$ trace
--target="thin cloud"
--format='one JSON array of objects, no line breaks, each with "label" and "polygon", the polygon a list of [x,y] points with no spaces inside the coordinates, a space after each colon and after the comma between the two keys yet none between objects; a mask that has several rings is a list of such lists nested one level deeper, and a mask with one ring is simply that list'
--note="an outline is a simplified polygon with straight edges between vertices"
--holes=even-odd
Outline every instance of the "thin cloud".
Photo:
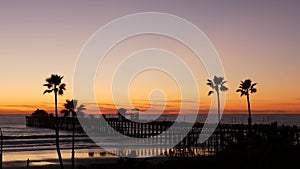
[{"label": "thin cloud", "polygon": [[37,106],[27,105],[0,105],[0,107],[13,108],[30,108],[35,107]]},{"label": "thin cloud", "polygon": [[[252,110],[252,113],[255,114],[294,114],[300,112],[296,110],[289,110],[273,109],[264,109],[262,110]],[[232,109],[233,110],[228,109],[226,110],[224,110],[224,114],[247,114],[248,112],[248,110],[244,110]]]},{"label": "thin cloud", "polygon": [[153,100],[149,99],[151,100],[143,99],[136,99],[138,100],[134,100],[134,102],[161,102],[166,103],[164,102],[177,103],[182,103],[180,102],[189,103],[199,103],[199,102],[191,100],[181,100],[177,99],[173,100]]},{"label": "thin cloud", "polygon": [[8,109],[10,110],[6,109],[0,109],[0,114],[28,114],[32,113],[25,110],[20,110]]}]

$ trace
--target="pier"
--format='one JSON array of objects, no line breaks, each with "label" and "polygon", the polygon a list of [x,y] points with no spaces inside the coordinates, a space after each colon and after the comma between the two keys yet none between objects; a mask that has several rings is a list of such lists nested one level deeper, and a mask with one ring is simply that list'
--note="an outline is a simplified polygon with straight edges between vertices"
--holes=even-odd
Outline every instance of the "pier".
[{"label": "pier", "polygon": [[[277,123],[267,124],[255,124],[250,127],[248,125],[238,124],[219,124],[215,131],[210,135],[208,139],[203,142],[199,142],[199,136],[201,132],[212,130],[209,127],[204,129],[204,124],[200,123],[195,123],[189,130],[188,134],[183,138],[181,138],[182,131],[187,129],[180,126],[171,130],[167,130],[175,123],[171,121],[155,121],[147,123],[140,123],[125,119],[116,119],[113,118],[104,120],[115,130],[112,132],[117,132],[130,137],[141,138],[148,138],[155,137],[156,141],[153,145],[160,145],[177,143],[175,147],[167,152],[167,155],[184,156],[193,156],[201,154],[206,155],[212,155],[221,150],[238,146],[254,146],[259,144],[282,143],[300,146],[300,128],[296,126],[278,126]],[[51,116],[40,117],[32,116],[26,116],[26,126],[31,127],[52,128],[53,130],[55,123],[55,117]],[[95,118],[79,117],[81,122],[81,120],[87,120],[91,124],[91,128],[85,128],[86,132],[90,130],[102,134],[105,136],[112,136],[116,133],[112,133],[105,127],[99,127],[99,119]],[[71,130],[72,126],[71,117],[59,117],[60,125],[60,130]],[[84,132],[77,118],[75,120],[75,130],[78,132]],[[203,152],[205,153],[199,153],[199,151]]]}]

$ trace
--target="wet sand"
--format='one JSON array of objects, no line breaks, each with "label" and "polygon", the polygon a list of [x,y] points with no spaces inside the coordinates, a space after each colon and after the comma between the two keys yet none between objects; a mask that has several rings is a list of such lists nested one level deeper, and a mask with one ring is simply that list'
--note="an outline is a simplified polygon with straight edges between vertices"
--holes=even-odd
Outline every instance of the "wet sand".
[{"label": "wet sand", "polygon": [[[59,168],[59,164],[57,159],[45,159],[43,160],[38,160],[30,161],[29,166],[28,168],[27,166],[27,162],[26,160],[22,161],[14,161],[4,162],[3,164],[3,168],[10,169],[36,169],[40,168],[51,169],[57,169]],[[103,157],[99,158],[80,158],[75,160],[76,169],[79,166],[88,166],[92,164],[96,165],[107,164],[115,164],[120,159],[117,157]],[[64,165],[66,169],[70,168],[71,164],[71,160],[67,159],[69,160],[64,159]]]}]

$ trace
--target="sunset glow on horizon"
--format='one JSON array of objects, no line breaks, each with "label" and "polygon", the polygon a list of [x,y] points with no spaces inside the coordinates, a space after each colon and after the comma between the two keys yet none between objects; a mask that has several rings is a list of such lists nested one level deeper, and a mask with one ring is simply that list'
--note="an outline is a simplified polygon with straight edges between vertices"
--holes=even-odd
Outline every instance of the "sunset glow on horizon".
[{"label": "sunset glow on horizon", "polygon": [[[224,66],[226,85],[229,89],[226,93],[225,114],[247,114],[247,104],[246,97],[241,97],[236,91],[241,81],[249,78],[257,84],[257,93],[250,94],[251,107],[254,114],[300,114],[300,102],[299,89],[300,79],[299,58],[300,30],[299,10],[300,2],[296,1],[256,2],[251,3],[235,1],[219,2],[211,1],[207,2],[193,1],[188,3],[179,1],[142,1],[122,2],[117,6],[112,2],[90,2],[86,3],[78,1],[71,4],[65,3],[54,5],[48,2],[29,1],[16,4],[12,2],[2,2],[0,6],[0,21],[2,26],[0,30],[0,52],[1,60],[0,74],[2,81],[0,91],[0,114],[30,114],[37,109],[43,109],[50,113],[54,113],[54,93],[43,95],[45,79],[52,74],[58,74],[64,76],[63,81],[67,86],[64,95],[58,97],[58,105],[61,110],[66,99],[72,99],[73,74],[80,50],[92,34],[100,28],[113,20],[123,16],[139,12],[153,11],[173,14],[190,21],[205,33],[216,49]],[[95,96],[99,105],[93,107],[95,114],[100,106],[101,113],[116,113],[117,107],[123,107],[127,109],[138,108],[142,112],[149,110],[152,104],[154,109],[148,113],[158,113],[163,112],[173,114],[178,112],[182,102],[200,108],[199,113],[206,114],[215,95],[208,96],[209,87],[206,83],[210,78],[204,65],[197,57],[193,51],[182,43],[172,38],[153,34],[130,37],[113,47],[99,66],[95,81]],[[177,81],[165,72],[156,70],[146,70],[136,75],[128,86],[128,93],[131,104],[118,102],[114,102],[111,90],[112,78],[121,61],[126,57],[132,55],[136,57],[155,57],[173,57],[172,53],[181,58],[194,74],[199,91],[199,97],[194,97],[192,92],[189,99],[182,100],[180,86]],[[187,114],[191,111],[186,106],[182,111]],[[171,65],[179,67],[174,60],[170,60]],[[145,51],[146,47],[152,50]]]}]

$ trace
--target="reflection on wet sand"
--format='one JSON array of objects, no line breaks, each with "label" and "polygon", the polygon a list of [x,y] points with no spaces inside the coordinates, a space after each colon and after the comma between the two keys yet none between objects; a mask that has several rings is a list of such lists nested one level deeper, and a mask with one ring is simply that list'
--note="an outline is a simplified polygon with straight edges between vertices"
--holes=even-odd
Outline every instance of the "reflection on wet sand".
[{"label": "reflection on wet sand", "polygon": [[[121,151],[119,150],[112,150],[109,152],[102,149],[101,148],[97,149],[82,149],[76,150],[76,161],[81,161],[81,159],[109,159],[107,158],[117,159],[121,156],[142,157],[149,157],[156,156],[160,157],[183,156],[205,156],[212,155],[214,151],[208,151],[208,149],[204,149],[200,147],[189,148],[174,148],[170,149],[164,148],[155,148],[133,149],[126,149]],[[38,165],[38,166],[42,165],[46,165],[57,164],[57,155],[55,150],[44,150],[42,151],[33,151],[9,152],[5,153],[4,158],[4,166],[12,166],[12,164],[16,166],[22,166],[26,165],[27,158],[30,160],[30,166]],[[71,150],[61,150],[64,161],[68,162],[71,157]]]}]

